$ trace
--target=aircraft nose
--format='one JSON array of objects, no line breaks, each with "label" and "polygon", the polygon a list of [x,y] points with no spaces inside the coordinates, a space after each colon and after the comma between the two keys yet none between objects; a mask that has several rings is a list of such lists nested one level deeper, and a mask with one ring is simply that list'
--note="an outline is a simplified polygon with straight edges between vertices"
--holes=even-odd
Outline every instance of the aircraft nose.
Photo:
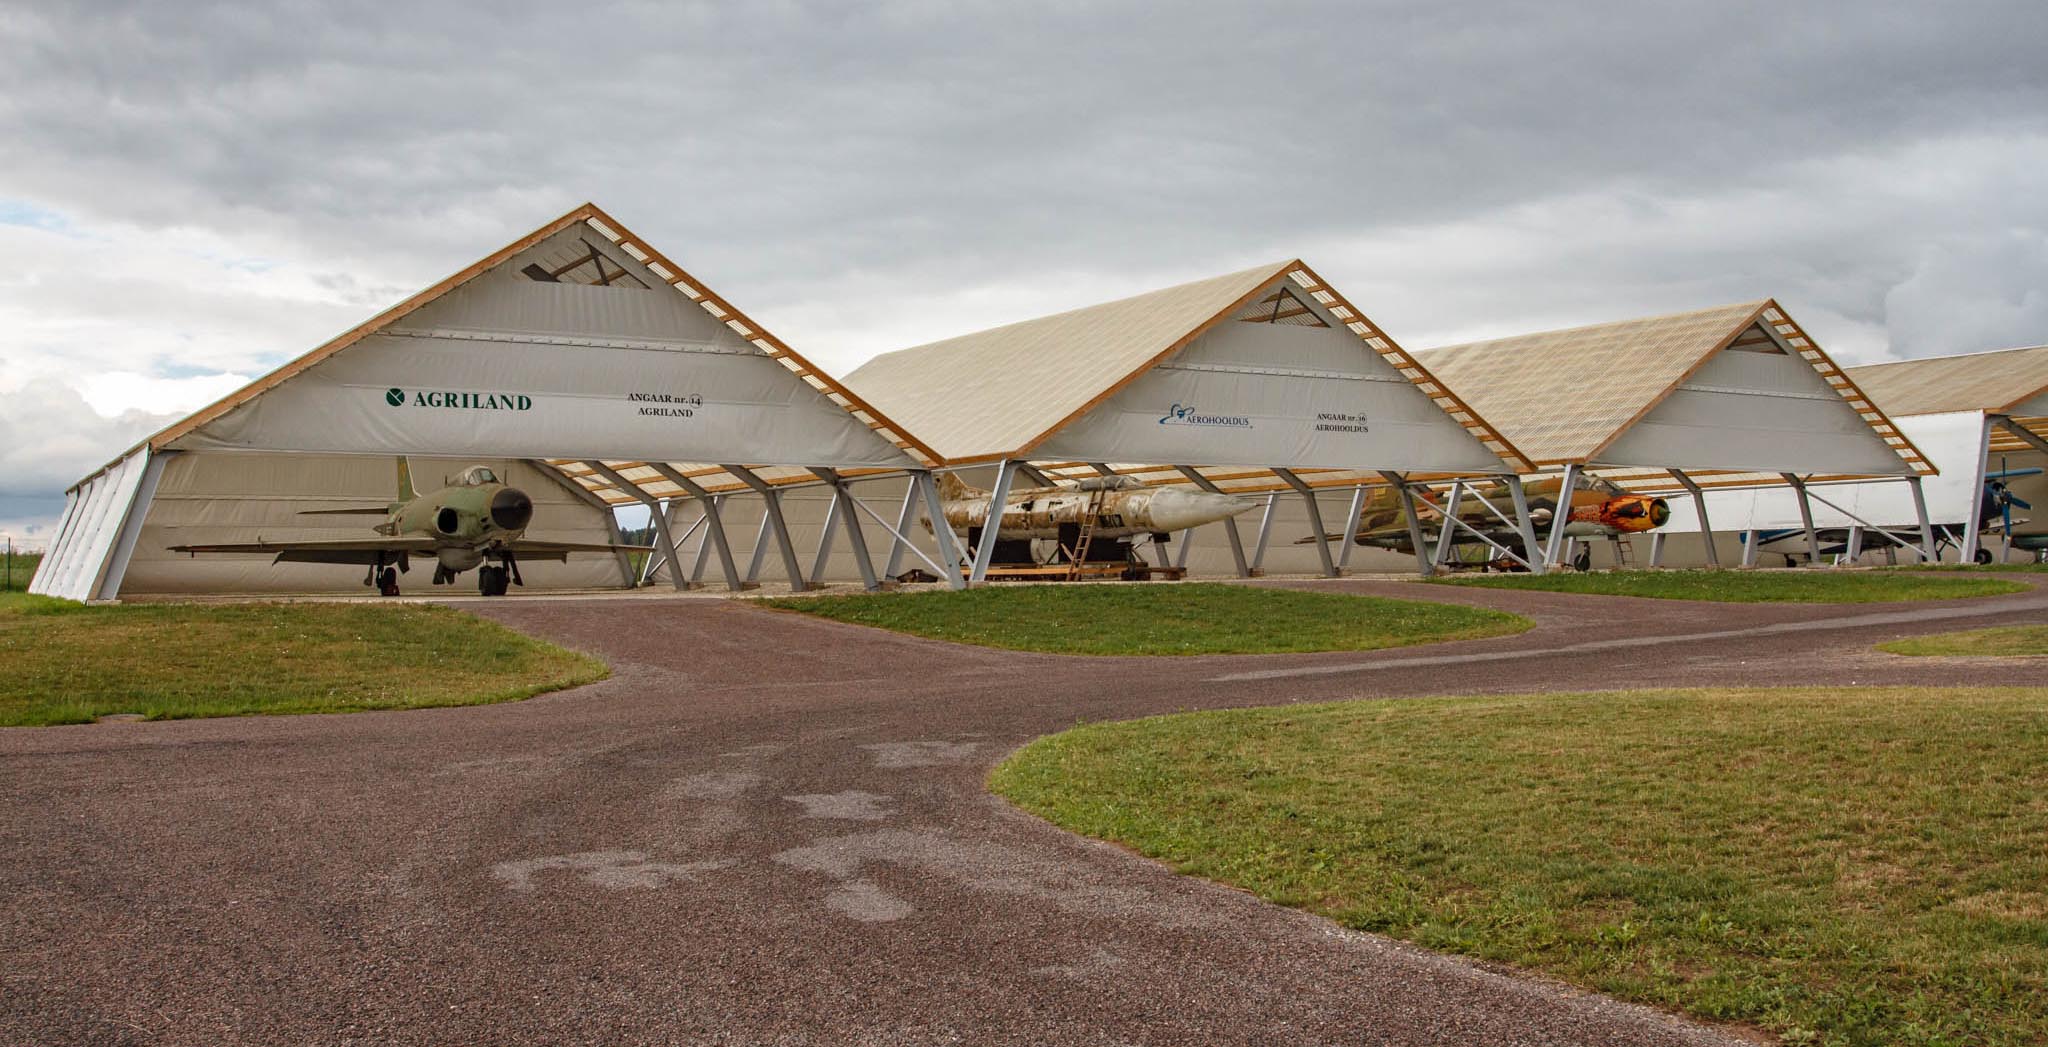
[{"label": "aircraft nose", "polygon": [[524,529],[531,520],[534,510],[533,502],[524,492],[511,488],[503,488],[492,496],[489,512],[492,521],[500,530],[515,531]]},{"label": "aircraft nose", "polygon": [[1159,491],[1152,505],[1152,525],[1157,531],[1170,532],[1214,522],[1246,511],[1260,504],[1258,500],[1232,495],[1169,488]]}]

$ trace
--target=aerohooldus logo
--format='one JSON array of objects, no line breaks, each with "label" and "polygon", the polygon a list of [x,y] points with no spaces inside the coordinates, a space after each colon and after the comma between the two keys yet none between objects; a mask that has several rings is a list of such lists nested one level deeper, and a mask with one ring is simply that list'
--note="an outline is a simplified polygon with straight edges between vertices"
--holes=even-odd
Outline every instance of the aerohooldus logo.
[{"label": "aerohooldus logo", "polygon": [[1206,414],[1198,412],[1194,406],[1174,403],[1167,414],[1158,419],[1160,425],[1178,425],[1224,427],[1249,429],[1254,427],[1251,420],[1244,416]]},{"label": "aerohooldus logo", "polygon": [[524,394],[431,390],[409,392],[393,386],[385,391],[384,398],[387,404],[394,407],[404,406],[459,409],[527,411],[533,406],[531,397]]}]

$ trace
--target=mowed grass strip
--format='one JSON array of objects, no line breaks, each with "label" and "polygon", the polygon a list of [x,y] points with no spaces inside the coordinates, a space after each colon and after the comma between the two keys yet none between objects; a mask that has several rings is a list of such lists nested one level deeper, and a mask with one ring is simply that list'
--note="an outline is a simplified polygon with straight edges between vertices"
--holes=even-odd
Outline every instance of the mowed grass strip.
[{"label": "mowed grass strip", "polygon": [[1879,644],[1879,649],[1889,653],[1912,656],[2008,657],[2048,655],[2048,625],[2021,625],[1945,633],[1906,638]]},{"label": "mowed grass strip", "polygon": [[2048,689],[1892,689],[1638,692],[1366,702],[1182,715],[1080,728],[1033,742],[993,772],[992,787],[1019,805],[1073,831],[1118,842],[1171,865],[1361,929],[1548,973],[1617,996],[1768,1028],[1790,1043],[2036,1045],[2048,1041],[2048,807],[2040,777],[2048,761]]},{"label": "mowed grass strip", "polygon": [[25,592],[29,582],[40,565],[43,557],[41,553],[27,553],[15,552],[4,564],[0,564],[0,592]]},{"label": "mowed grass strip", "polygon": [[1362,650],[1513,634],[1531,627],[1528,619],[1495,611],[1415,601],[1209,583],[1178,584],[1132,583],[1073,585],[1021,585],[913,594],[870,594],[762,600],[767,606],[942,640],[1017,650],[1084,655],[1182,655]]},{"label": "mowed grass strip", "polygon": [[102,715],[130,713],[156,719],[275,713],[316,713],[477,704],[514,700],[603,678],[609,670],[596,659],[520,635],[504,627],[451,609],[415,605],[303,604],[90,606],[35,596],[0,594],[0,727],[89,722]]},{"label": "mowed grass strip", "polygon": [[1997,578],[1876,571],[1791,570],[1779,571],[1733,570],[1690,570],[1656,571],[1633,570],[1586,573],[1476,575],[1435,579],[1434,583],[1490,588],[1720,602],[1863,603],[1967,598],[2021,592],[2029,587],[2024,583]]}]

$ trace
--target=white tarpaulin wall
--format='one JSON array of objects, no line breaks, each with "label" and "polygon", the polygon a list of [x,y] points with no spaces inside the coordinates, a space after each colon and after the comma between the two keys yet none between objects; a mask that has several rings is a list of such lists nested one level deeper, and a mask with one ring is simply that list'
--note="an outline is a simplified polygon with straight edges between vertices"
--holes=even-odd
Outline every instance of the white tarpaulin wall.
[{"label": "white tarpaulin wall", "polygon": [[1599,454],[1601,464],[1662,468],[1911,476],[1913,469],[1872,432],[1871,426],[1805,360],[1797,356],[1729,349],[1714,354],[1645,416],[1633,424]]},{"label": "white tarpaulin wall", "polygon": [[76,600],[98,599],[120,537],[128,522],[151,458],[146,446],[135,450],[79,484],[67,496],[67,508],[60,529],[28,590],[33,593]]},{"label": "white tarpaulin wall", "polygon": [[[1894,416],[1893,422],[1941,472],[1923,479],[1930,520],[1935,527],[1966,528],[1973,521],[1981,495],[1985,468],[1986,418],[1983,412],[1970,411],[1928,415]],[[1870,523],[1913,537],[1917,531],[1917,518],[1909,486],[1895,481],[1865,481],[1816,485],[1813,492],[1842,509],[1816,501],[1811,507],[1816,528],[1846,528],[1858,523],[1847,514],[1851,513]],[[1717,531],[1788,530],[1802,528],[1796,493],[1786,488],[1707,492],[1709,518]],[[1690,499],[1673,499],[1669,531],[1697,533],[1697,513]],[[2012,454],[2010,463],[2015,469],[2042,464],[2037,455]]]},{"label": "white tarpaulin wall", "polygon": [[[182,450],[261,450],[752,463],[844,467],[914,467],[908,456],[587,227],[580,222],[170,444]],[[543,282],[522,271],[585,250],[604,252],[607,262],[633,275],[644,287]]]},{"label": "white tarpaulin wall", "polygon": [[1225,321],[1211,328],[1178,353],[1146,371],[1105,402],[1051,436],[1035,449],[1033,457],[1124,462],[1188,462],[1224,466],[1498,472],[1506,468],[1499,458],[1383,358],[1338,323],[1325,327]]}]

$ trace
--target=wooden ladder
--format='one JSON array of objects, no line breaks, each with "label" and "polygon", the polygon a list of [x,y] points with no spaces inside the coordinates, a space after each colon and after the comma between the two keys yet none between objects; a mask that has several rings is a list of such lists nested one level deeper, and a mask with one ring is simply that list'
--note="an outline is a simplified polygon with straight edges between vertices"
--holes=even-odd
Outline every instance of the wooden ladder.
[{"label": "wooden ladder", "polygon": [[1107,490],[1099,487],[1093,490],[1078,522],[1079,528],[1075,545],[1068,553],[1069,557],[1068,581],[1078,581],[1081,577]]}]

